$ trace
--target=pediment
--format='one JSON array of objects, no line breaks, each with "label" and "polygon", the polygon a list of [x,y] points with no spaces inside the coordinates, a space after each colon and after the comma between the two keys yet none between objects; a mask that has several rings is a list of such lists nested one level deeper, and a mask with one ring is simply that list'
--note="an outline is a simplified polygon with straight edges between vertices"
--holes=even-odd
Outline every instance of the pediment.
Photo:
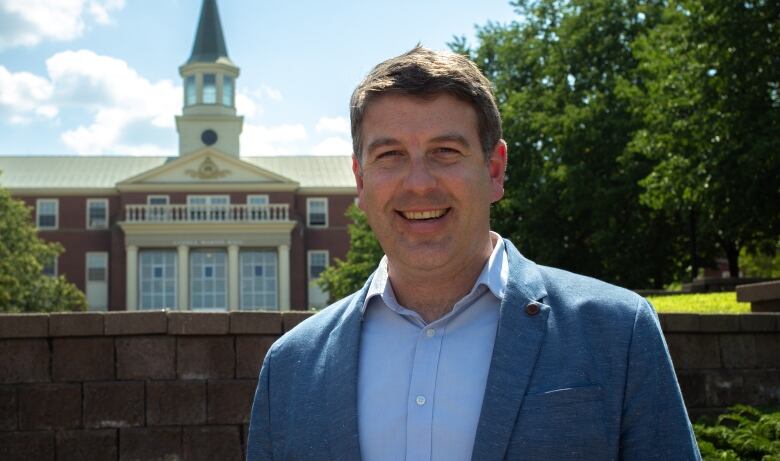
[{"label": "pediment", "polygon": [[198,152],[181,157],[172,159],[160,166],[120,182],[117,187],[128,186],[153,185],[203,185],[208,184],[229,185],[233,184],[296,185],[295,181],[271,171],[212,149],[207,148]]}]

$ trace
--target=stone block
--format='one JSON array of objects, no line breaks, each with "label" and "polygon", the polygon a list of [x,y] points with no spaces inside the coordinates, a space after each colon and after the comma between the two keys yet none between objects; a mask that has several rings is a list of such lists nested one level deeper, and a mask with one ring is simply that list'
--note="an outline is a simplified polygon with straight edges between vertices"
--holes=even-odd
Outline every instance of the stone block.
[{"label": "stone block", "polygon": [[700,314],[674,314],[666,314],[664,317],[664,332],[668,333],[679,332],[698,332],[699,330]]},{"label": "stone block", "polygon": [[239,424],[248,423],[254,396],[257,385],[257,380],[246,379],[242,380],[209,381],[207,387],[207,424]]},{"label": "stone block", "polygon": [[49,316],[46,314],[4,314],[0,323],[0,338],[15,338],[48,337],[48,322]]},{"label": "stone block", "polygon": [[216,379],[233,378],[235,374],[235,359],[234,340],[232,336],[224,336],[220,337],[177,337],[177,375],[179,379]]},{"label": "stone block", "polygon": [[706,406],[706,372],[696,371],[682,371],[677,373],[677,376],[686,407],[691,408]]},{"label": "stone block", "polygon": [[181,439],[181,429],[176,427],[166,428],[124,428],[119,430],[119,461],[148,460],[182,460]]},{"label": "stone block", "polygon": [[48,341],[44,339],[1,339],[0,344],[0,383],[19,383],[42,382],[50,381],[50,355]]},{"label": "stone block", "polygon": [[740,327],[739,315],[719,314],[708,314],[699,316],[699,331],[704,332],[735,332],[739,331]]},{"label": "stone block", "polygon": [[749,404],[754,401],[754,396],[750,395],[745,385],[744,372],[741,370],[716,370],[710,371],[706,374],[706,398],[708,407],[726,407],[741,403],[745,403]]},{"label": "stone block", "polygon": [[236,336],[236,378],[248,378],[257,379],[262,363],[267,352],[271,346],[278,338],[278,336]]},{"label": "stone block", "polygon": [[53,381],[85,381],[114,379],[115,375],[114,352],[114,338],[98,337],[100,338],[52,338],[52,375]]},{"label": "stone block", "polygon": [[49,317],[49,335],[53,337],[64,336],[101,336],[104,334],[103,317],[103,313],[89,312],[80,312],[78,313],[52,313]]},{"label": "stone block", "polygon": [[128,335],[140,335],[163,334],[167,333],[168,323],[166,311],[152,311],[144,312],[140,311],[128,312],[117,311],[104,313],[104,326],[105,334],[113,336]]},{"label": "stone block", "polygon": [[749,314],[744,314],[739,316],[740,320],[740,327],[742,331],[749,332],[772,332],[778,330],[778,319],[780,319],[780,315],[776,314],[762,313],[753,313]]},{"label": "stone block", "polygon": [[230,315],[230,334],[273,334],[280,335],[282,332],[282,314],[275,312],[232,312]]},{"label": "stone block", "polygon": [[84,413],[84,426],[88,428],[113,428],[143,426],[145,421],[145,392],[144,383],[140,381],[118,381],[116,382],[102,382],[84,383],[83,393],[84,397],[83,409]]},{"label": "stone block", "polygon": [[56,441],[57,461],[115,461],[118,455],[117,442],[117,430],[105,429],[103,430],[84,430],[62,431],[56,433]]},{"label": "stone block", "polygon": [[176,377],[176,360],[175,353],[176,349],[175,338],[167,336],[132,336],[130,337],[120,337],[115,339],[117,368],[117,378],[121,380],[171,379]]},{"label": "stone block", "polygon": [[16,388],[9,386],[0,386],[0,431],[12,431],[18,429],[17,410],[17,393]]},{"label": "stone block", "polygon": [[229,333],[229,325],[230,320],[228,312],[220,312],[216,313],[208,312],[168,312],[168,333],[174,335],[223,335]]},{"label": "stone block", "polygon": [[183,425],[191,425],[204,424],[206,420],[206,391],[205,382],[201,381],[150,381],[146,383],[147,415],[147,425],[152,426]]},{"label": "stone block", "polygon": [[242,454],[240,436],[240,428],[237,426],[229,426],[225,427],[215,426],[209,427],[191,427],[183,428],[182,439],[182,447],[184,459],[194,461],[209,461],[218,459],[222,461],[242,461]]},{"label": "stone block", "polygon": [[780,406],[780,370],[752,370],[745,373],[745,382],[746,392],[753,396],[753,405],[776,407]]},{"label": "stone block", "polygon": [[282,317],[283,331],[286,332],[291,330],[300,323],[316,313],[305,311],[291,311],[282,313]]},{"label": "stone block", "polygon": [[737,302],[756,302],[776,300],[780,300],[780,280],[770,281],[750,284],[740,285],[736,287]]},{"label": "stone block", "polygon": [[41,432],[0,432],[0,460],[7,461],[54,461],[55,457],[54,434],[48,431]]},{"label": "stone block", "polygon": [[756,333],[755,336],[756,359],[758,367],[775,368],[780,368],[780,333]]},{"label": "stone block", "polygon": [[18,388],[19,414],[19,426],[21,430],[38,430],[78,428],[81,424],[81,385],[73,384],[55,383],[57,384],[34,384]]},{"label": "stone block", "polygon": [[666,335],[666,339],[673,362],[676,368],[680,370],[717,368],[721,367],[720,348],[717,335],[713,334],[687,334],[671,333]]},{"label": "stone block", "polygon": [[756,357],[755,338],[754,334],[720,334],[719,340],[721,351],[722,363],[725,368],[754,368],[757,364]]}]

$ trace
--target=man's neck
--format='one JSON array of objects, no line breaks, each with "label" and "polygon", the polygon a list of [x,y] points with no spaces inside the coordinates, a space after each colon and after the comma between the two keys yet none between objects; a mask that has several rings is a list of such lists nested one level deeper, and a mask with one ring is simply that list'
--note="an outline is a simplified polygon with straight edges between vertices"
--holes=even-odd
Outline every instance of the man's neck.
[{"label": "man's neck", "polygon": [[417,312],[427,324],[442,317],[452,310],[455,304],[470,291],[488,260],[495,244],[491,235],[487,241],[484,250],[478,253],[469,261],[463,261],[455,267],[448,267],[438,271],[415,271],[414,269],[398,270],[388,260],[388,277],[391,283],[396,298],[400,305]]}]

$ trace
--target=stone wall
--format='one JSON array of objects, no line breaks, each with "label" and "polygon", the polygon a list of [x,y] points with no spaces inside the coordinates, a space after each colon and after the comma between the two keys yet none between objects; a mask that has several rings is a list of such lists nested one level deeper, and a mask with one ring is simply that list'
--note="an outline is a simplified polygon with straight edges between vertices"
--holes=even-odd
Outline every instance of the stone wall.
[{"label": "stone wall", "polygon": [[[303,312],[280,313],[246,313],[112,312],[105,313],[10,315],[0,316],[0,460],[102,460],[135,459],[243,460],[249,411],[261,360],[273,340],[311,314]],[[736,403],[779,407],[780,403],[780,314],[720,315],[665,314],[661,318],[686,401],[693,417],[717,411]]]}]

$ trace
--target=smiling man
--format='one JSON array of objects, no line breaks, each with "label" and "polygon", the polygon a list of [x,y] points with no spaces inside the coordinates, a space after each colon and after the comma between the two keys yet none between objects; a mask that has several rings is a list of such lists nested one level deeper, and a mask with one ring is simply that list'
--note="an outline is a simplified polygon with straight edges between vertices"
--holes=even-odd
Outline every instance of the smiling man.
[{"label": "smiling man", "polygon": [[362,289],[307,320],[276,342],[265,357],[252,411],[247,450],[249,460],[496,460],[505,459],[550,460],[592,459],[685,460],[700,458],[657,317],[647,302],[636,294],[589,278],[538,265],[524,258],[513,244],[490,230],[490,205],[502,197],[507,154],[498,110],[488,80],[463,56],[418,48],[376,66],[352,94],[353,168],[361,206],[386,255]]}]

